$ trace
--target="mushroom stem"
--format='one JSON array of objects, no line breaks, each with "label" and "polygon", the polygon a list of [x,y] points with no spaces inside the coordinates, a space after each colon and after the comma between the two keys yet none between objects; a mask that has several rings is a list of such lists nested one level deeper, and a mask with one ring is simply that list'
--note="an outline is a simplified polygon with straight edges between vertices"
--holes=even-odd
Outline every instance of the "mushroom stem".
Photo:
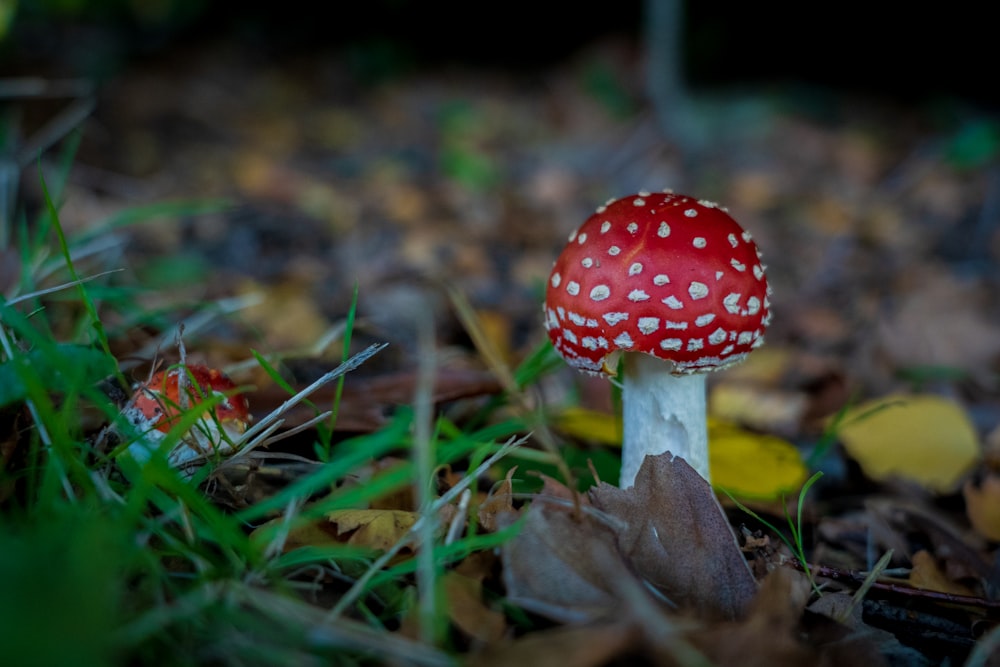
[{"label": "mushroom stem", "polygon": [[623,443],[620,488],[631,487],[646,455],[657,455],[667,451],[684,459],[708,481],[709,473],[706,410],[706,373],[675,375],[671,373],[671,364],[648,354],[626,354],[623,381]]}]

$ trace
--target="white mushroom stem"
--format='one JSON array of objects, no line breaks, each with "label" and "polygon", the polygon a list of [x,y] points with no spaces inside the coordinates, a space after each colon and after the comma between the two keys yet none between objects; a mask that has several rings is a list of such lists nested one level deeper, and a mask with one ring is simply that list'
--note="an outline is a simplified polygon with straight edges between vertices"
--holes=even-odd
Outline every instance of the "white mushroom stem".
[{"label": "white mushroom stem", "polygon": [[623,376],[623,446],[620,485],[623,489],[631,486],[646,455],[657,455],[667,451],[683,458],[708,481],[709,470],[706,412],[706,373],[672,375],[671,364],[647,354],[632,353],[626,355]]}]

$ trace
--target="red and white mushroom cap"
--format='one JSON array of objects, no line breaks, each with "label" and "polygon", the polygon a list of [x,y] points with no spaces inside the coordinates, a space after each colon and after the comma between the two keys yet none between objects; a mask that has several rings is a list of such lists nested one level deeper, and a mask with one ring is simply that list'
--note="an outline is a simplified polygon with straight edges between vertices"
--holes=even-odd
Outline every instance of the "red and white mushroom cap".
[{"label": "red and white mushroom cap", "polygon": [[749,234],[725,210],[714,203],[668,192],[640,193],[607,202],[572,235],[553,268],[548,281],[545,307],[546,329],[557,351],[573,366],[587,372],[612,374],[616,352],[640,352],[673,362],[673,374],[683,374],[721,368],[743,360],[750,351],[763,343],[763,334],[770,320],[769,289],[759,252]]}]

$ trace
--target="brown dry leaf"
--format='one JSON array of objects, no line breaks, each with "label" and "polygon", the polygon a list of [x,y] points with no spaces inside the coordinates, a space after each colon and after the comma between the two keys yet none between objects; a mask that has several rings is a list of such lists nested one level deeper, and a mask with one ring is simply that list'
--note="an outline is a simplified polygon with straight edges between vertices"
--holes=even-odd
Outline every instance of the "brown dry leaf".
[{"label": "brown dry leaf", "polygon": [[482,581],[451,571],[444,575],[444,595],[447,601],[449,615],[453,623],[464,633],[478,642],[489,644],[501,640],[507,629],[506,618],[504,614],[485,605],[482,598]]},{"label": "brown dry leaf", "polygon": [[524,511],[524,522],[517,536],[502,546],[503,575],[508,600],[531,611],[564,623],[582,623],[606,616],[620,604],[615,595],[615,579],[632,576],[618,550],[614,533],[588,511],[577,517],[566,507],[538,499]]},{"label": "brown dry leaf", "polygon": [[990,540],[1000,541],[1000,476],[988,474],[977,487],[971,480],[966,482],[963,489],[967,516],[972,526],[977,533]]},{"label": "brown dry leaf", "polygon": [[911,558],[912,568],[908,580],[912,587],[958,595],[974,595],[971,590],[951,580],[940,568],[933,555],[924,549],[913,554]]},{"label": "brown dry leaf", "polygon": [[495,532],[499,526],[499,515],[513,513],[512,478],[518,467],[514,466],[508,472],[504,480],[491,491],[488,496],[479,506],[477,514],[479,522],[483,529],[489,532]]},{"label": "brown dry leaf", "polygon": [[896,477],[916,482],[933,491],[949,493],[979,458],[979,443],[975,428],[964,410],[952,400],[932,395],[895,395],[867,402],[849,411],[839,426],[837,433],[849,455],[859,463],[866,475],[875,480],[882,481]]},{"label": "brown dry leaf", "polygon": [[636,625],[623,620],[574,626],[533,632],[520,639],[508,643],[492,645],[485,650],[472,656],[466,663],[472,667],[550,667],[555,664],[564,667],[599,667],[632,650],[641,638],[641,633]]},{"label": "brown dry leaf", "polygon": [[704,618],[734,619],[742,616],[757,589],[756,582],[740,549],[730,525],[709,484],[685,461],[667,454],[646,457],[632,488],[624,490],[602,483],[590,492],[591,501],[598,508],[624,524],[617,532],[618,544],[632,571],[662,592],[681,609],[692,611]]},{"label": "brown dry leaf", "polygon": [[809,582],[798,573],[785,568],[778,568],[764,579],[759,591],[750,604],[746,618],[740,622],[719,624],[692,635],[691,640],[714,665],[737,665],[744,667],[779,665],[783,667],[810,666],[817,664],[816,652],[798,639],[798,624],[809,595]]}]

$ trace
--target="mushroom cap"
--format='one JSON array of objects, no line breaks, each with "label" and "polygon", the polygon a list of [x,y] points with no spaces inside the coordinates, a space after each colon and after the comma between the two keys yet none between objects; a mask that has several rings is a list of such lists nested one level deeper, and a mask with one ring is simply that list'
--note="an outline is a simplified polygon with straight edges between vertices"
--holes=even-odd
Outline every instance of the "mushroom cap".
[{"label": "mushroom cap", "polygon": [[[216,418],[230,436],[238,435],[244,431],[251,420],[248,402],[244,394],[232,394],[238,388],[231,379],[219,370],[201,365],[187,365],[156,372],[148,382],[137,385],[132,401],[133,408],[149,426],[166,434],[184,411],[183,404],[189,409],[209,396],[222,394],[226,397],[213,408]],[[186,401],[182,403],[179,391],[179,379],[182,373],[187,374]]]},{"label": "mushroom cap", "polygon": [[743,360],[752,349],[761,345],[770,317],[768,284],[758,248],[746,231],[718,204],[668,192],[643,192],[607,202],[574,232],[554,265],[548,281],[545,306],[545,327],[557,351],[573,368],[597,374],[611,374],[618,352],[641,352],[672,362],[674,375],[719,369]]}]

